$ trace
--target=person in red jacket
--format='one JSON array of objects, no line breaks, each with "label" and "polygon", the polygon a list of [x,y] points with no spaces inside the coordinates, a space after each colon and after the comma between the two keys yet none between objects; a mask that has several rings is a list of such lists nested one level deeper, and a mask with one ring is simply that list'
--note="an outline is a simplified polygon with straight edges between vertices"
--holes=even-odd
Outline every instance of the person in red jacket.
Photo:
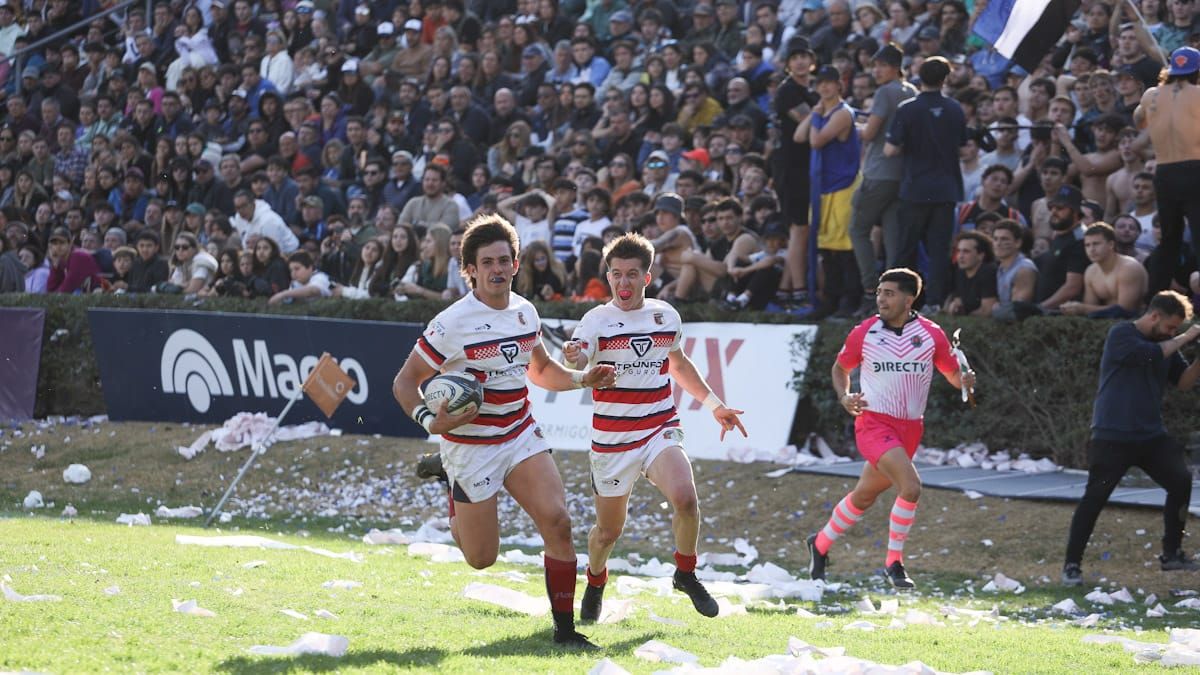
[{"label": "person in red jacket", "polygon": [[87,293],[101,288],[101,276],[99,267],[90,253],[85,250],[73,248],[69,230],[63,226],[54,229],[49,238],[48,256],[51,262],[51,266],[47,286],[48,293]]}]

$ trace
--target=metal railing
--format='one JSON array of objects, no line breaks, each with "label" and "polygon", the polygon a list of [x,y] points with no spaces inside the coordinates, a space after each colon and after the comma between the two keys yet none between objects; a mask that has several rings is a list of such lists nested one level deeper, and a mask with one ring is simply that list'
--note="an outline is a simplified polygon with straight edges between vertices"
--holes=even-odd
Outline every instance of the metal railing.
[{"label": "metal railing", "polygon": [[[101,19],[122,11],[140,2],[142,0],[124,0],[109,8],[81,19],[75,23],[52,34],[42,38],[10,54],[6,59],[15,66],[9,70],[9,77],[15,77],[16,91],[20,93],[22,86],[22,77],[15,65],[20,57],[37,50],[60,39],[65,35],[69,35],[88,25],[97,19]],[[145,0],[145,11],[148,22],[152,14],[152,0]]]}]

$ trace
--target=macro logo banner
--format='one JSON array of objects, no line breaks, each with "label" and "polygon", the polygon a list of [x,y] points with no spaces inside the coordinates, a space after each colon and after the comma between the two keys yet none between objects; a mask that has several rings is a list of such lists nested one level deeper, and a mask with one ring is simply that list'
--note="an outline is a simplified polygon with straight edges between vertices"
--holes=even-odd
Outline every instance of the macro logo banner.
[{"label": "macro logo banner", "polygon": [[[391,383],[423,327],[416,325],[378,322],[204,312],[91,309],[89,319],[108,414],[112,420],[134,420],[220,423],[240,412],[264,412],[274,416],[298,392],[325,352],[329,352],[354,383],[328,424],[350,433],[378,433],[399,436],[425,436],[424,432],[403,414],[391,393]],[[319,407],[303,396],[287,418],[292,423],[326,419]]]}]

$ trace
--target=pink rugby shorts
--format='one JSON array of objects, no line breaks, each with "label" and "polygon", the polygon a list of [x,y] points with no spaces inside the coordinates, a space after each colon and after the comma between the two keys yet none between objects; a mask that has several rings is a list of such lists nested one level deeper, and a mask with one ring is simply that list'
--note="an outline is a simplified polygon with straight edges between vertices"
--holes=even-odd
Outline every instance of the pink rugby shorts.
[{"label": "pink rugby shorts", "polygon": [[865,410],[855,421],[855,432],[858,451],[873,467],[887,451],[901,446],[911,460],[921,441],[923,433],[923,420],[907,420]]}]

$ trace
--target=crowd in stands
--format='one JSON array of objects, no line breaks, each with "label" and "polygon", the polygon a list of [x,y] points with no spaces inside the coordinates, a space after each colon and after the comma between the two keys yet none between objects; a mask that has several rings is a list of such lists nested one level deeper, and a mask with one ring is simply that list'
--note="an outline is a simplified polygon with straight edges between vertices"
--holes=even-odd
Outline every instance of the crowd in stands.
[{"label": "crowd in stands", "polygon": [[514,290],[534,300],[603,300],[610,297],[600,250],[621,232],[642,232],[658,249],[651,294],[669,301],[847,317],[872,311],[875,280],[885,266],[919,268],[927,281],[924,311],[1012,318],[1049,313],[1119,317],[1138,313],[1157,278],[1192,295],[1200,289],[1191,247],[1163,256],[1156,200],[1155,149],[1133,114],[1146,88],[1156,86],[1173,49],[1200,44],[1196,4],[1187,0],[1084,0],[1066,33],[1028,73],[970,33],[982,4],[957,0],[325,0],[169,0],[99,16],[112,0],[0,0],[0,293],[166,293],[261,298],[273,304],[315,298],[453,299],[466,292],[458,256],[462,225],[477,213],[500,213],[516,226],[523,246]]}]

